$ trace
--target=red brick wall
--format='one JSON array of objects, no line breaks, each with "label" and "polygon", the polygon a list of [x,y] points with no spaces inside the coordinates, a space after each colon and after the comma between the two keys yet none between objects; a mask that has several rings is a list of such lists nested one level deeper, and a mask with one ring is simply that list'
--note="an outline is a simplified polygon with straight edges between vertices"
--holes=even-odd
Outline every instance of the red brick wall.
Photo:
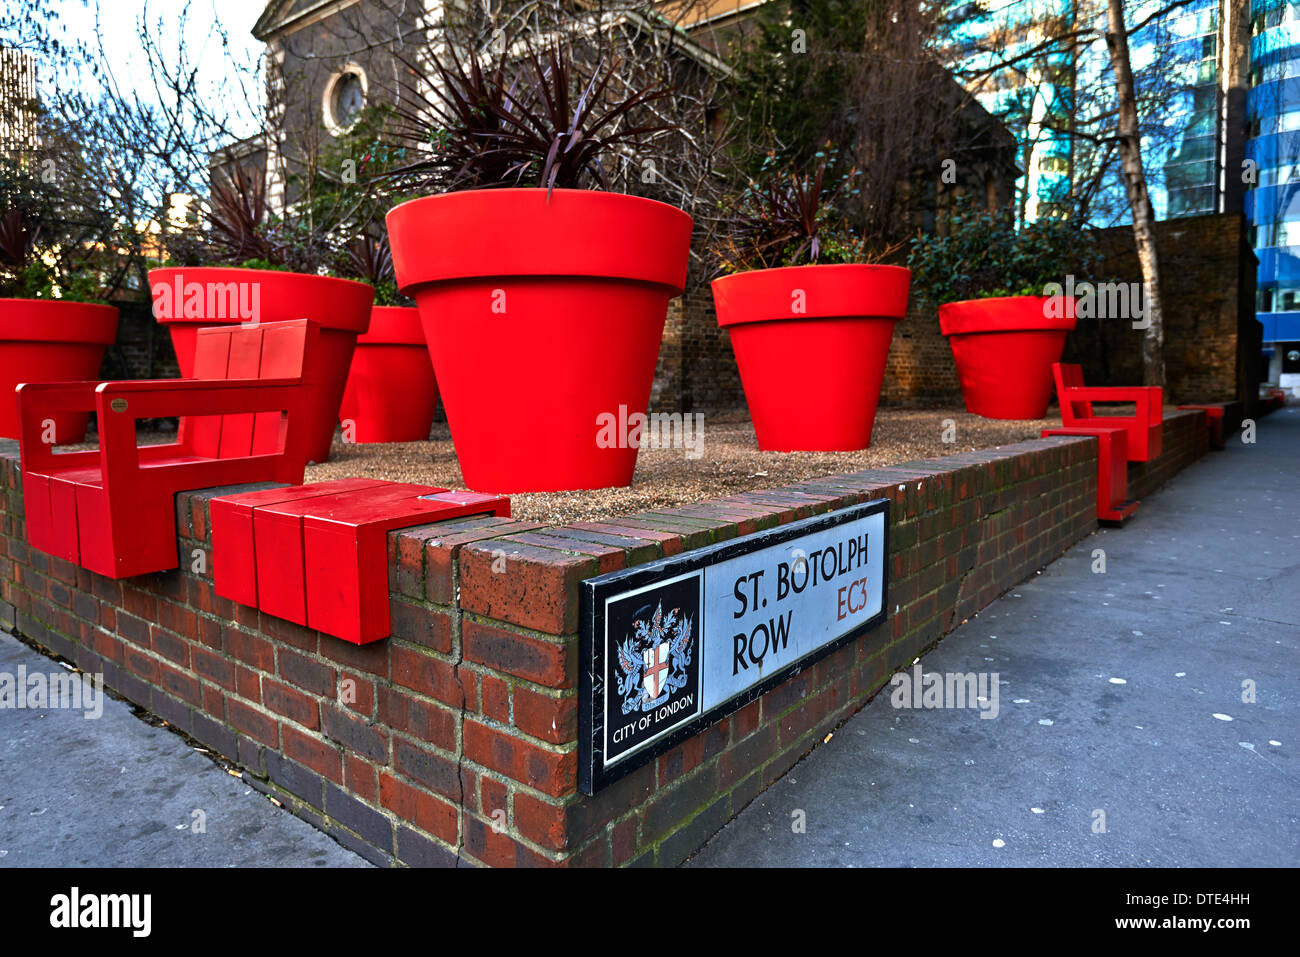
[{"label": "red brick wall", "polygon": [[[1209,451],[1209,423],[1202,412],[1188,411],[1171,413],[1166,409],[1162,443],[1162,455],[1146,463],[1128,463],[1128,485],[1130,498],[1141,500]],[[1228,409],[1224,435],[1231,438],[1230,432],[1240,426],[1240,408],[1235,406]]]},{"label": "red brick wall", "polygon": [[962,402],[960,384],[950,345],[940,331],[937,309],[920,306],[913,300],[907,318],[896,325],[882,385],[882,402],[904,402],[922,400],[945,402],[958,405]]},{"label": "red brick wall", "polygon": [[[0,626],[12,628],[90,672],[104,672],[106,685],[246,768],[245,779],[376,863],[419,865],[677,864],[866,701],[887,679],[960,623],[1095,528],[1095,439],[1056,438],[821,479],[618,519],[556,528],[504,519],[477,518],[391,533],[389,562],[393,637],[362,648],[224,600],[213,592],[207,502],[219,489],[178,495],[181,570],[114,582],[29,548],[24,540],[20,475],[12,442],[0,452]],[[885,495],[892,500],[890,621],[591,798],[577,794],[578,582],[595,575]],[[1143,482],[1162,480],[1204,450],[1201,414],[1179,412],[1168,421],[1165,458],[1143,471]]]},{"label": "red brick wall", "polygon": [[693,280],[683,296],[673,300],[670,305],[659,355],[651,401],[651,409],[672,412],[714,411],[744,408],[745,400],[728,333],[717,325],[711,290],[708,284]]}]

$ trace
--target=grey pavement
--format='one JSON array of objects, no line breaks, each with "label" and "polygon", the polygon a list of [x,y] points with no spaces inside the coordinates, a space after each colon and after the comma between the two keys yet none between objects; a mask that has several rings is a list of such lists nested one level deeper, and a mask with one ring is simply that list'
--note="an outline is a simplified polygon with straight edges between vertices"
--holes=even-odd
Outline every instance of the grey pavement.
[{"label": "grey pavement", "polygon": [[[1211,453],[1145,501],[1125,528],[1101,530],[952,633],[920,662],[926,672],[998,672],[998,718],[981,718],[975,709],[895,709],[890,686],[749,806],[688,862],[694,866],[1296,866],[1300,859],[1300,525],[1300,410],[1291,406],[1261,421],[1254,446],[1232,437],[1227,451]],[[1095,549],[1104,549],[1105,573],[1094,573]]]},{"label": "grey pavement", "polygon": [[[998,672],[998,718],[982,719],[977,710],[895,710],[886,691],[747,808],[691,860],[691,866],[1051,865],[1264,866],[1300,864],[1300,777],[1294,757],[1300,732],[1300,411],[1292,407],[1261,421],[1256,444],[1209,455],[1145,501],[1126,528],[1100,531],[957,630],[922,660],[926,672]],[[121,701],[106,699],[98,721],[70,709],[0,710],[0,866],[367,866],[363,860],[227,773],[177,735],[138,720]],[[0,633],[0,674],[61,672],[61,666]],[[1106,572],[1093,573],[1097,548],[1105,550]],[[203,811],[204,833],[194,831],[194,810]],[[1242,701],[1246,681],[1254,683],[1255,701]]]},{"label": "grey pavement", "polygon": [[[221,768],[175,733],[136,718],[126,703],[104,696],[102,716],[88,719],[83,711],[66,708],[0,709],[0,867],[325,867],[369,867],[364,860]],[[0,675],[17,676],[22,665],[29,676],[65,673],[63,667],[0,631]]]}]

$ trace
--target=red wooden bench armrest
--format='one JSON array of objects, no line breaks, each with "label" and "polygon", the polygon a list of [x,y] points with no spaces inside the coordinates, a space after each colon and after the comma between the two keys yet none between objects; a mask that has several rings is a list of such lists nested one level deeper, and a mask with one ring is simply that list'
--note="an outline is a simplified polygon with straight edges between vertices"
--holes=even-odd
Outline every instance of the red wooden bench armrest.
[{"label": "red wooden bench armrest", "polygon": [[[286,379],[182,380],[133,380],[102,383],[98,389],[98,409],[103,416],[120,419],[152,418],[191,415],[214,415],[288,410],[293,407],[302,384],[299,378]],[[123,399],[127,406],[119,412],[112,408],[113,399]]]},{"label": "red wooden bench armrest", "polygon": [[[136,419],[189,415],[226,414],[285,411],[295,419],[304,412],[301,379],[188,380],[132,381],[103,383],[98,390],[102,471],[106,488],[128,480],[148,464],[142,465],[136,441],[135,424]],[[166,465],[179,480],[186,472],[194,472],[203,486],[202,475],[208,463]],[[288,450],[283,447],[273,455],[247,457],[261,461],[285,455]]]},{"label": "red wooden bench armrest", "polygon": [[[1133,414],[1107,412],[1100,417],[1119,419],[1131,419],[1144,420],[1152,425],[1159,424],[1162,420],[1163,404],[1163,388],[1154,386],[1114,387],[1072,387],[1066,387],[1064,394],[1058,396],[1058,400],[1063,403],[1072,401],[1091,402],[1133,402],[1138,406]],[[1094,409],[1094,418],[1099,415]]]},{"label": "red wooden bench armrest", "polygon": [[1065,389],[1068,398],[1076,401],[1113,402],[1138,401],[1149,401],[1162,391],[1160,387],[1150,387],[1146,386],[1134,387],[1076,387],[1070,386]]},{"label": "red wooden bench armrest", "polygon": [[51,415],[68,412],[89,412],[96,408],[95,391],[100,383],[96,381],[54,383],[21,383],[16,390],[19,415],[21,464],[24,471],[48,472],[60,468],[82,467],[92,464],[98,457],[98,450],[92,450],[54,455],[53,446],[43,440],[43,424]]},{"label": "red wooden bench armrest", "polygon": [[21,429],[21,446],[24,470],[43,471],[86,464],[97,452],[68,453],[55,457],[51,447],[41,439],[44,420],[56,413],[99,411],[101,435],[106,418],[104,405],[115,397],[127,398],[128,419],[166,417],[189,414],[256,412],[287,409],[291,404],[269,396],[265,390],[276,390],[274,396],[289,395],[302,383],[298,378],[218,380],[179,379],[37,383],[20,384],[17,391]]},{"label": "red wooden bench armrest", "polygon": [[[40,473],[98,462],[105,485],[116,484],[165,455],[164,449],[179,450],[177,446],[147,447],[143,455],[137,446],[136,419],[192,415],[286,411],[293,417],[302,400],[301,379],[187,380],[135,380],[115,382],[59,383],[20,387],[19,398],[23,440],[21,444],[23,470]],[[49,445],[41,441],[41,421],[53,412],[97,410],[99,416],[100,450],[55,455]],[[201,475],[205,463],[195,463],[195,469],[183,464],[165,466]],[[284,448],[274,455],[253,457],[262,460],[286,453]],[[114,401],[126,407],[114,409]]]},{"label": "red wooden bench armrest", "polygon": [[297,385],[303,383],[300,377],[290,378],[249,378],[205,379],[199,378],[116,380],[100,382],[99,387],[113,392],[126,393],[141,391],[164,391],[181,392],[215,387],[222,388]]},{"label": "red wooden bench armrest", "polygon": [[43,407],[43,411],[58,412],[70,411],[75,412],[94,410],[94,392],[103,380],[49,383],[21,383],[17,388],[19,402]]}]

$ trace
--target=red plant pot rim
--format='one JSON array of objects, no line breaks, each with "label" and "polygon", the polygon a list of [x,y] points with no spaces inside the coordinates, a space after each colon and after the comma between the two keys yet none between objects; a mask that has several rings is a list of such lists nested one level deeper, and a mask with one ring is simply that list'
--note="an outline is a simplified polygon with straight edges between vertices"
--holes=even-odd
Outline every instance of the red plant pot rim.
[{"label": "red plant pot rim", "polygon": [[418,308],[399,306],[373,306],[371,312],[370,324],[367,332],[358,336],[357,345],[409,345],[422,347],[426,344]]},{"label": "red plant pot rim", "polygon": [[1055,297],[1041,296],[1012,296],[960,301],[940,305],[938,309],[941,331],[945,336],[1004,332],[1073,330],[1076,326],[1075,299],[1062,297],[1065,307],[1063,316],[1049,316],[1045,314],[1045,304]]},{"label": "red plant pot rim", "polygon": [[[907,267],[875,264],[814,264],[800,266],[753,270],[715,279],[712,284],[718,323],[722,327],[749,322],[836,318],[876,318],[899,320],[906,314],[911,272]],[[794,312],[794,290],[802,290],[804,311]]]},{"label": "red plant pot rim", "polygon": [[[234,267],[199,266],[195,267],[161,267],[148,272],[151,297],[156,285],[173,284],[178,275],[187,283],[191,281],[201,284],[236,281],[257,281],[271,286],[308,283],[323,288],[321,298],[326,301],[369,295],[373,300],[373,288],[364,282],[336,277],[287,271]],[[316,315],[291,314],[295,311],[286,304],[287,312],[278,319],[309,318],[324,328],[361,333],[366,331],[370,317],[369,312],[344,308],[324,310]],[[162,325],[185,324],[208,326],[239,322],[239,319],[200,319],[180,317],[159,317],[155,311],[156,321]]]},{"label": "red plant pot rim", "polygon": [[[398,287],[407,296],[423,284],[448,280],[512,276],[599,277],[669,286],[679,295],[685,288],[687,258],[662,255],[661,245],[667,237],[673,248],[688,243],[693,223],[688,213],[668,204],[627,194],[575,189],[555,189],[549,196],[543,188],[503,188],[459,191],[411,200],[392,208],[386,218]],[[473,217],[481,226],[472,230],[449,229],[431,232],[427,224],[432,217],[444,217],[459,224]],[[605,241],[608,236],[617,236],[618,242]]]},{"label": "red plant pot rim", "polygon": [[[0,341],[59,342],[88,343],[110,345],[115,341],[119,314],[118,307],[103,304],[53,299],[0,298]],[[33,323],[34,313],[45,312],[52,314]],[[10,305],[20,308],[5,308]]]}]

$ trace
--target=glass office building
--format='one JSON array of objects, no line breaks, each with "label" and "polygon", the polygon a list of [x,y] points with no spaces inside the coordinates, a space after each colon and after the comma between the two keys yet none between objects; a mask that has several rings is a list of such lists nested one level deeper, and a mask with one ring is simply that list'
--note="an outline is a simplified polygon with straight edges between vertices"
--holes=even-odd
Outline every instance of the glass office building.
[{"label": "glass office building", "polygon": [[1073,4],[1067,0],[989,0],[983,3],[959,3],[952,8],[952,22],[945,38],[951,66],[965,71],[968,87],[985,109],[1002,120],[1018,141],[1018,162],[1026,175],[1019,191],[1020,216],[1027,221],[1056,214],[1063,196],[1068,195],[1072,163],[1070,139],[1059,134],[1060,121],[1069,115],[1073,100],[1075,63],[1060,51],[970,80],[971,75],[987,71],[1036,47],[1051,20],[1073,15]]},{"label": "glass office building", "polygon": [[[1239,210],[1246,216],[1257,258],[1257,317],[1262,325],[1268,380],[1300,391],[1300,3],[1283,0],[1194,0],[1130,35],[1130,54],[1142,98],[1144,69],[1158,58],[1174,66],[1148,82],[1166,84],[1151,99],[1153,121],[1144,128],[1144,166],[1157,219]],[[983,4],[955,4],[950,61],[955,68],[978,68],[1042,39],[1041,24],[1053,17],[1096,32],[1071,63],[1050,63],[1027,74],[987,78],[969,88],[989,111],[1003,118],[1021,144],[1022,212],[1026,220],[1052,214],[1083,166],[1071,152],[1079,147],[1042,131],[1041,118],[1077,102],[1082,116],[1099,105],[1082,101],[1089,89],[1105,90],[1112,77],[1104,41],[1106,6],[1096,0],[992,0]],[[1128,210],[1118,169],[1109,174],[1088,207],[1093,221],[1101,225],[1127,220]],[[1246,106],[1232,110],[1223,77],[1227,62],[1248,56]],[[1225,39],[1244,48],[1245,33],[1222,29],[1225,17],[1250,15],[1249,49],[1224,49]],[[1139,23],[1166,4],[1160,0],[1127,3],[1129,24]],[[1245,139],[1245,170],[1230,169],[1228,141]],[[993,53],[969,52],[989,37],[1001,41]],[[1244,189],[1234,189],[1234,178],[1244,179]]]},{"label": "glass office building", "polygon": [[[1021,185],[1022,214],[1025,221],[1059,213],[1070,194],[1072,182],[1082,181],[1099,164],[1082,137],[1076,144],[1068,134],[1070,112],[1094,119],[1113,109],[1113,82],[1104,35],[1107,20],[1106,5],[1098,0],[991,0],[954,6],[948,42],[950,64],[967,76],[1015,58],[1068,27],[1095,31],[1073,51],[1055,50],[967,83],[973,94],[1017,136],[1025,179]],[[1220,107],[1217,80],[1219,0],[1195,0],[1130,36],[1130,56],[1140,94],[1160,113],[1144,127],[1144,158],[1149,190],[1158,219],[1217,210]],[[1108,225],[1128,214],[1124,188],[1112,153],[1110,172],[1090,199],[1089,210],[1095,223]],[[1162,0],[1129,1],[1129,19],[1139,22],[1163,5]],[[1149,69],[1157,60],[1173,68]],[[1102,132],[1095,119],[1092,133]]]},{"label": "glass office building", "polygon": [[[1219,177],[1222,114],[1219,96],[1219,3],[1214,0],[1178,9],[1140,33],[1131,55],[1145,59],[1161,54],[1173,62],[1179,89],[1164,103],[1163,118],[1169,137],[1152,145],[1143,157],[1153,169],[1158,202],[1155,213],[1159,219],[1216,212],[1221,208]],[[1141,5],[1136,8],[1135,18],[1143,17]]]},{"label": "glass office building", "polygon": [[1300,4],[1268,0],[1253,0],[1251,12],[1251,85],[1247,109],[1249,129],[1246,157],[1255,164],[1256,185],[1247,193],[1245,207],[1259,264],[1257,287],[1257,317],[1264,327],[1265,354],[1269,362],[1268,380],[1293,389],[1300,388]]}]

